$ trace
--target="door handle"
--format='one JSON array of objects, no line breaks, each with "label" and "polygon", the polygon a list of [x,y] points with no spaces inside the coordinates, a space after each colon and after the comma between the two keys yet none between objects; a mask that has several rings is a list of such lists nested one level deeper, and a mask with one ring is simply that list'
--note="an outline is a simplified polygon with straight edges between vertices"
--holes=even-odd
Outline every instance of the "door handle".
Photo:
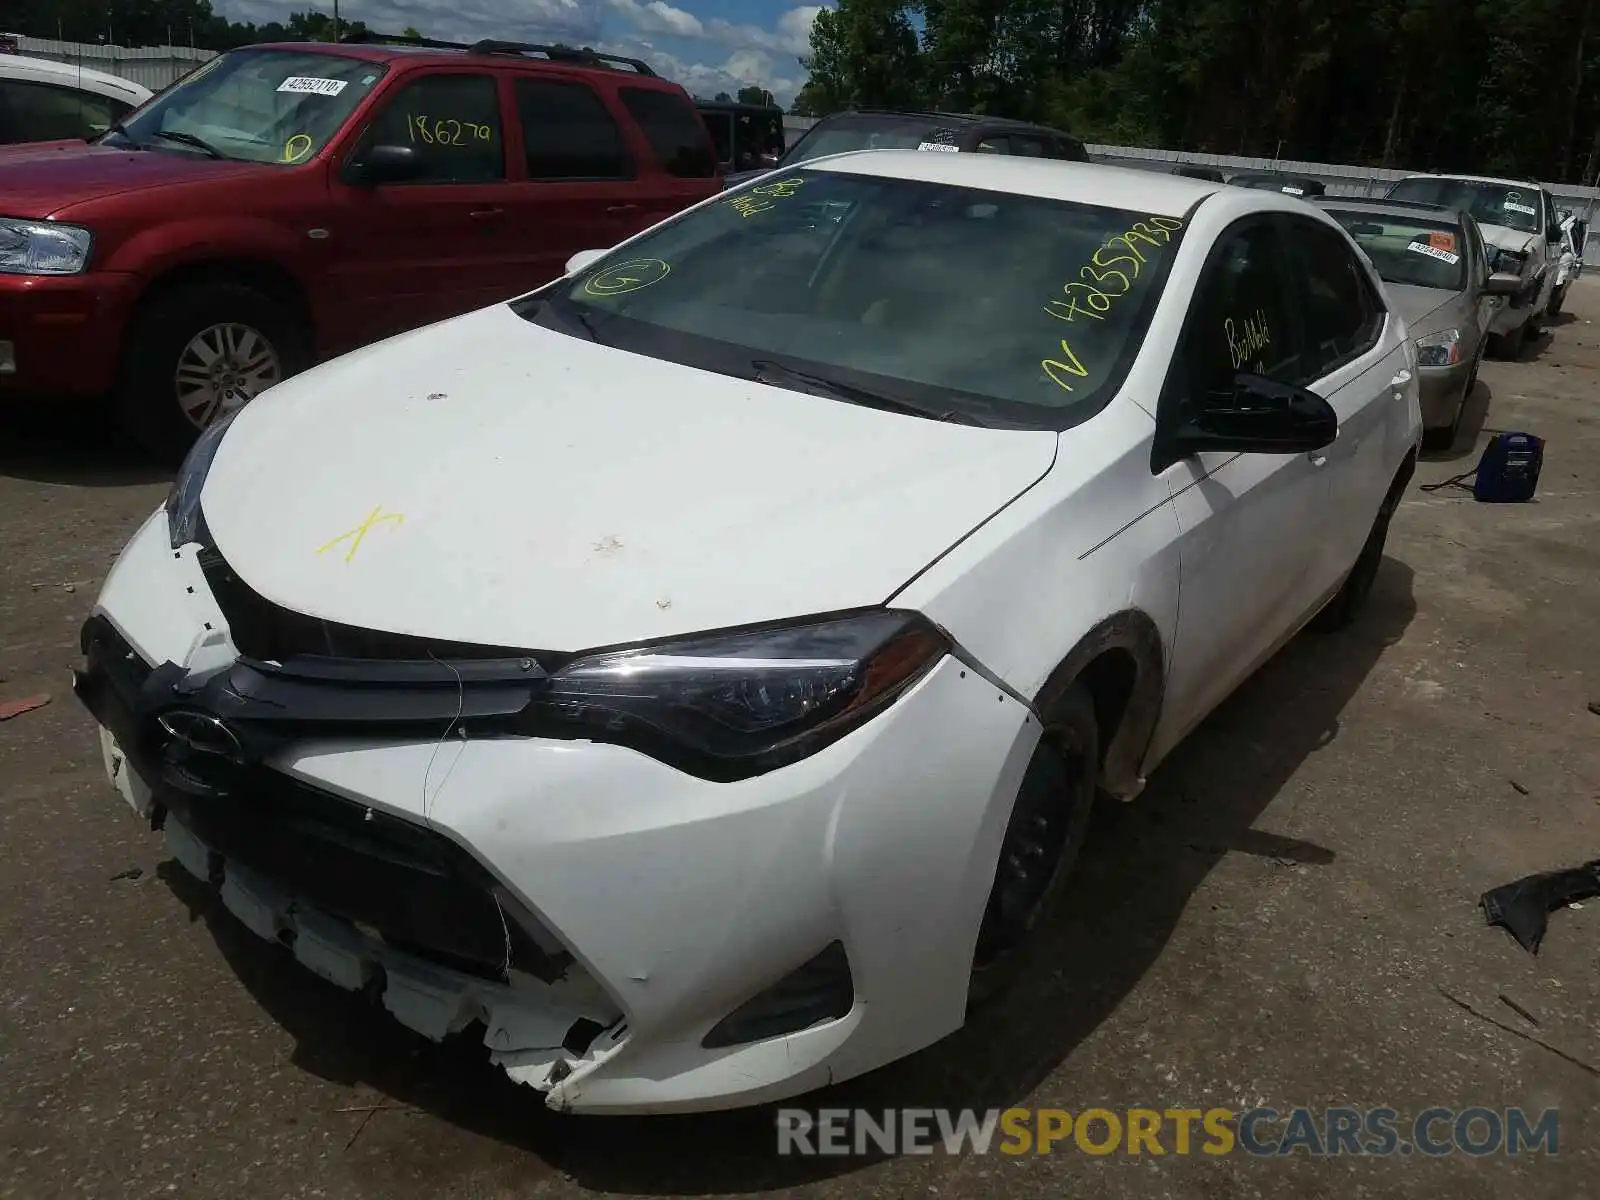
[{"label": "door handle", "polygon": [[633,203],[611,204],[604,210],[608,213],[618,213],[634,211],[638,209],[638,205]]},{"label": "door handle", "polygon": [[1327,464],[1327,456],[1322,450],[1316,450],[1308,453],[1307,457],[1312,465],[1316,467],[1321,467]]},{"label": "door handle", "polygon": [[503,208],[497,207],[471,210],[469,216],[473,219],[478,220],[491,219],[501,216],[504,212]]}]

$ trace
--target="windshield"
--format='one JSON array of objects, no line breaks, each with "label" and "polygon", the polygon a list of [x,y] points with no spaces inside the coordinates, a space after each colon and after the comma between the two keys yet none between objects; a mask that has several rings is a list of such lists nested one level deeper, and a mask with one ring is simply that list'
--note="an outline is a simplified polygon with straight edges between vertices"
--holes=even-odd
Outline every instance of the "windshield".
[{"label": "windshield", "polygon": [[1389,198],[1434,204],[1454,210],[1465,209],[1479,222],[1511,228],[1523,232],[1535,233],[1541,231],[1540,194],[1538,189],[1458,180],[1424,178],[1399,181],[1389,192]]},{"label": "windshield", "polygon": [[841,118],[815,127],[793,146],[780,165],[789,167],[827,155],[871,149],[916,149],[925,142],[955,150],[958,140],[957,131],[926,118],[884,116]]},{"label": "windshield", "polygon": [[1466,285],[1465,238],[1460,226],[1452,222],[1423,220],[1367,212],[1330,210],[1331,214],[1363,249],[1384,282],[1437,288],[1459,293]]},{"label": "windshield", "polygon": [[1184,221],[1166,216],[918,181],[813,170],[784,173],[679,217],[580,272],[514,304],[526,319],[634,352],[744,378],[757,378],[763,363],[863,390],[934,416],[959,415],[981,423],[1059,429],[1092,415],[1115,388],[1140,343],[1151,305],[1161,291]]},{"label": "windshield", "polygon": [[318,52],[241,50],[218,56],[146,105],[120,128],[106,135],[101,143],[266,163],[293,164],[311,159],[333,137],[387,69],[380,64]]}]

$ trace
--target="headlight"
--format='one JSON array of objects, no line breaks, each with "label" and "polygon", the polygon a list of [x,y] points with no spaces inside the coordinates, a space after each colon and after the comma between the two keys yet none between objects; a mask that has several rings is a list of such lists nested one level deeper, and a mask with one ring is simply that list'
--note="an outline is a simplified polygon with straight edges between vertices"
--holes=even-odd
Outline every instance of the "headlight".
[{"label": "headlight", "polygon": [[1521,275],[1528,260],[1528,254],[1503,249],[1498,251],[1496,255],[1491,258],[1491,270]]},{"label": "headlight", "polygon": [[166,503],[170,541],[173,550],[199,540],[201,520],[200,497],[203,486],[225,431],[240,409],[211,423],[200,435],[186,457],[171,487]]},{"label": "headlight", "polygon": [[1418,365],[1424,367],[1445,367],[1455,365],[1462,361],[1461,340],[1460,330],[1452,328],[1417,339]]},{"label": "headlight", "polygon": [[90,230],[72,225],[0,217],[0,273],[35,275],[69,275],[81,273],[86,267],[92,242]]},{"label": "headlight", "polygon": [[951,649],[945,637],[922,617],[902,611],[871,611],[756,631],[696,638],[582,657],[551,674],[548,687],[524,714],[531,734],[622,743],[703,778],[727,781],[754,776],[808,756],[866,722],[906,691]]}]

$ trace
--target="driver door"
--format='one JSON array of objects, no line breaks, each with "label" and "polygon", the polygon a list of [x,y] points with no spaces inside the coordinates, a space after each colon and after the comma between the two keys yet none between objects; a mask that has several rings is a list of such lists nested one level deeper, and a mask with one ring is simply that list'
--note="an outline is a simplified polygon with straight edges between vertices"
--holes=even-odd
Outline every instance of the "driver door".
[{"label": "driver door", "polygon": [[[1207,452],[1151,465],[1167,484],[1179,523],[1180,592],[1179,617],[1162,718],[1155,737],[1155,752],[1163,755],[1293,633],[1312,601],[1308,580],[1326,497],[1325,452],[1309,454]],[[1276,221],[1260,215],[1239,221],[1220,236],[1202,273],[1157,411],[1158,429],[1173,429],[1206,394],[1231,395],[1235,373],[1248,370],[1285,383],[1298,383],[1301,372],[1301,326],[1292,306],[1289,262]]]}]

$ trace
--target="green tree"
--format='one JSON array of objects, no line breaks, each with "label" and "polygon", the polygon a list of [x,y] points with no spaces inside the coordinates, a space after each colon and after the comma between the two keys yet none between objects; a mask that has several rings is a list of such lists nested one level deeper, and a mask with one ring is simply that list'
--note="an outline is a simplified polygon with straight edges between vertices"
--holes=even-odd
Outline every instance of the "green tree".
[{"label": "green tree", "polygon": [[923,103],[921,49],[910,19],[910,6],[898,0],[841,0],[837,9],[819,11],[810,34],[811,54],[801,60],[810,77],[796,98],[793,111],[802,115],[819,115],[847,107],[909,107]]},{"label": "green tree", "polygon": [[420,39],[424,37],[422,33],[414,27],[410,26],[406,26],[401,32],[401,36],[416,39]]}]

